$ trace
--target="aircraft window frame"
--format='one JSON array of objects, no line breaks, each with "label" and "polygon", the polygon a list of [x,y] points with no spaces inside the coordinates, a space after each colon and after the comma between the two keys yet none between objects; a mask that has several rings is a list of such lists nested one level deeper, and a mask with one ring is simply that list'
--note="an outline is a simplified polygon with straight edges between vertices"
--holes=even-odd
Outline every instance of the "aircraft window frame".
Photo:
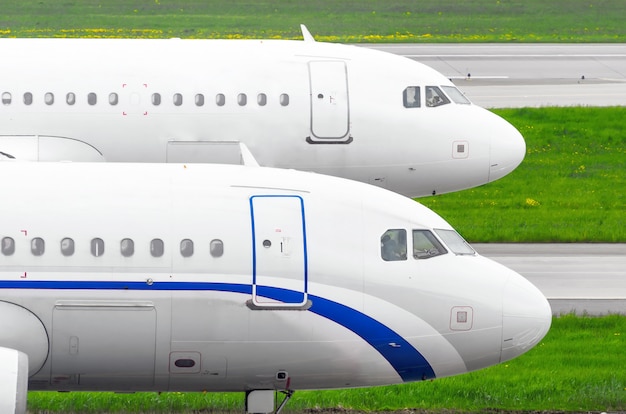
[{"label": "aircraft window frame", "polygon": [[97,104],[97,94],[93,92],[89,92],[87,96],[87,101],[90,106],[93,106]]},{"label": "aircraft window frame", "polygon": [[50,92],[46,92],[44,95],[44,103],[49,106],[54,104],[54,93]]},{"label": "aircraft window frame", "polygon": [[454,103],[464,105],[471,105],[471,101],[457,88],[453,86],[446,86],[442,85],[441,88],[443,91]]},{"label": "aircraft window frame", "polygon": [[23,95],[23,103],[26,105],[31,105],[33,102],[33,94],[30,92],[25,92]]},{"label": "aircraft window frame", "polygon": [[75,93],[71,92],[68,92],[66,95],[66,101],[67,105],[74,105],[76,102],[76,97]]},{"label": "aircraft window frame", "polygon": [[15,252],[15,240],[12,238],[7,236],[2,238],[1,247],[1,251],[4,256],[10,256],[14,254]]},{"label": "aircraft window frame", "polygon": [[173,104],[176,106],[181,106],[183,103],[183,97],[181,93],[175,93],[173,96]]},{"label": "aircraft window frame", "polygon": [[224,252],[224,244],[222,240],[220,239],[214,239],[210,241],[210,252],[211,256],[216,258],[221,257],[223,256]]},{"label": "aircraft window frame", "polygon": [[216,105],[219,106],[224,106],[226,102],[226,98],[224,94],[220,93],[219,93],[217,94],[216,95]]},{"label": "aircraft window frame", "polygon": [[[403,104],[405,108],[421,108],[421,86],[407,86],[403,91]],[[412,92],[413,96],[411,99],[409,93]]]},{"label": "aircraft window frame", "polygon": [[407,234],[405,229],[388,229],[380,236],[380,252],[382,260],[387,262],[398,261],[407,261]]},{"label": "aircraft window frame", "polygon": [[162,239],[157,238],[150,240],[150,252],[151,256],[156,258],[161,257],[164,255],[164,243]]},{"label": "aircraft window frame", "polygon": [[134,254],[134,242],[131,238],[125,238],[120,241],[120,253],[121,253],[123,257],[132,257]]},{"label": "aircraft window frame", "polygon": [[95,257],[100,257],[104,254],[105,250],[105,246],[104,241],[100,238],[93,238],[90,243],[90,248],[91,254]]},{"label": "aircraft window frame", "polygon": [[439,237],[454,254],[459,255],[474,255],[477,253],[471,246],[459,233],[454,230],[446,229],[433,229]]},{"label": "aircraft window frame", "polygon": [[10,105],[12,102],[12,94],[9,92],[3,92],[2,95],[2,104],[6,106]]},{"label": "aircraft window frame", "polygon": [[194,251],[194,244],[192,240],[190,239],[182,239],[180,243],[180,252],[183,258],[184,257],[190,257],[193,255]]},{"label": "aircraft window frame", "polygon": [[45,252],[45,242],[42,238],[38,237],[34,237],[36,238],[31,239],[31,247],[30,245],[31,253],[35,256],[42,256]]},{"label": "aircraft window frame", "polygon": [[196,94],[194,98],[195,105],[199,107],[200,107],[204,106],[205,102],[205,98],[203,94]]},{"label": "aircraft window frame", "polygon": [[[448,98],[438,86],[427,85],[425,88],[425,107],[437,107],[452,103]],[[433,94],[429,99],[429,93]]]},{"label": "aircraft window frame", "polygon": [[159,106],[161,103],[161,94],[156,92],[151,95],[151,102],[153,106]]},{"label": "aircraft window frame", "polygon": [[267,102],[267,95],[264,93],[259,93],[257,96],[257,104],[260,106],[266,106]]},{"label": "aircraft window frame", "polygon": [[[412,229],[413,255],[414,259],[421,260],[428,259],[446,254],[448,251],[444,246],[430,230],[420,229]],[[418,240],[417,236],[421,236]]]},{"label": "aircraft window frame", "polygon": [[73,239],[68,237],[64,237],[60,242],[60,248],[62,255],[68,257],[73,255],[75,251],[75,244]]},{"label": "aircraft window frame", "polygon": [[281,106],[285,107],[289,105],[290,103],[290,99],[289,94],[285,93],[284,93],[279,96],[279,102]]},{"label": "aircraft window frame", "polygon": [[119,102],[119,96],[117,93],[113,92],[111,92],[108,97],[108,101],[111,106],[116,106]]},{"label": "aircraft window frame", "polygon": [[247,95],[244,93],[239,93],[237,97],[237,102],[239,106],[246,106],[247,104]]}]

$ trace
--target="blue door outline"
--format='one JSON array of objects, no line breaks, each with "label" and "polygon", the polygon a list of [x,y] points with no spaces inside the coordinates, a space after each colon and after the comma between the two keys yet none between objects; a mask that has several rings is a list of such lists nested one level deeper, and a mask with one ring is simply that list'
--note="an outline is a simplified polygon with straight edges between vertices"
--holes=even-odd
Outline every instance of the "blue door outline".
[{"label": "blue door outline", "polygon": [[262,307],[297,307],[306,305],[308,300],[308,262],[306,236],[306,226],[304,200],[299,195],[255,195],[250,198],[250,208],[252,232],[252,301],[255,306]]}]

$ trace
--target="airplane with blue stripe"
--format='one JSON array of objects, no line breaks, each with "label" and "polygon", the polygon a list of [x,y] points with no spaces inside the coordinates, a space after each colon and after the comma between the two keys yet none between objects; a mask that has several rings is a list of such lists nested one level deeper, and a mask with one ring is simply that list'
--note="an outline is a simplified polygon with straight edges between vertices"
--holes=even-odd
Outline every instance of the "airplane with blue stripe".
[{"label": "airplane with blue stripe", "polygon": [[285,402],[296,390],[365,387],[428,380],[470,372],[514,358],[536,345],[549,330],[552,312],[543,294],[519,274],[480,255],[440,216],[407,197],[367,184],[308,172],[230,165],[202,164],[56,163],[5,161],[0,164],[0,279],[0,412],[25,413],[27,390],[70,391],[228,391],[245,393],[246,412],[275,412],[285,405],[275,406],[275,392],[286,393]]}]

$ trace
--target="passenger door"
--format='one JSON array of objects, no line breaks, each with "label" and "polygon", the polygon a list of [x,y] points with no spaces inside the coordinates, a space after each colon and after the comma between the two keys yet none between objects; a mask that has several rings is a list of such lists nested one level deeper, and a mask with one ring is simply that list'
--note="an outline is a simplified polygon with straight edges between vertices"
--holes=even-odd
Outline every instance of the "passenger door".
[{"label": "passenger door", "polygon": [[250,197],[250,203],[252,226],[253,252],[252,298],[253,304],[260,307],[294,307],[304,306],[307,302],[307,265],[306,234],[304,208],[304,201],[300,196],[282,195],[260,195]]},{"label": "passenger door", "polygon": [[309,66],[311,110],[311,136],[306,140],[310,143],[349,143],[351,139],[349,133],[349,101],[346,64],[342,61],[310,61]]}]

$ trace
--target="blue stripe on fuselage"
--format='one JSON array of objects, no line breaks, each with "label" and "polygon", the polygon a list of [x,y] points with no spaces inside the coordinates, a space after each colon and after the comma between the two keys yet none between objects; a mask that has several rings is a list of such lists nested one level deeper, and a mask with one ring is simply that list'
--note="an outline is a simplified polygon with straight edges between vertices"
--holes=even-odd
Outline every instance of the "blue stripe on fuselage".
[{"label": "blue stripe on fuselage", "polygon": [[[340,303],[309,294],[312,305],[308,310],[332,321],[352,331],[368,343],[382,355],[392,366],[405,382],[436,378],[433,369],[421,353],[397,333],[371,317],[361,312]],[[13,281],[0,281],[0,289],[43,289],[66,290],[134,290],[157,291],[216,291],[252,294],[252,285],[239,284],[200,282],[160,282],[149,284],[145,282],[98,281],[31,281],[27,280]],[[289,302],[289,297],[301,293],[279,288],[259,286],[258,294],[274,300]]]}]

